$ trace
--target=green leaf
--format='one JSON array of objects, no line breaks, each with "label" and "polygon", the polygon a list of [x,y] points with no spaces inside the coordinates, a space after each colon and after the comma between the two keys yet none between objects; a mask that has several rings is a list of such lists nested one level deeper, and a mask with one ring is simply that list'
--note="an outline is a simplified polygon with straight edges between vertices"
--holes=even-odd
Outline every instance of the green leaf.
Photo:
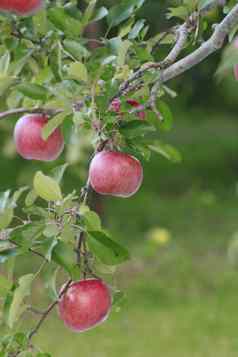
[{"label": "green leaf", "polygon": [[64,112],[58,114],[48,121],[44,126],[41,133],[42,138],[46,141],[49,137],[63,122],[66,117],[66,113]]},{"label": "green leaf", "polygon": [[148,145],[149,149],[156,153],[160,154],[163,156],[167,159],[175,163],[178,163],[182,161],[182,157],[178,150],[172,146],[168,144],[162,143],[161,141],[157,141],[152,144],[154,145]]},{"label": "green leaf", "polygon": [[234,44],[232,43],[231,45],[227,46],[223,52],[222,57],[221,63],[220,63],[218,68],[216,72],[216,77],[217,75],[218,80],[222,79],[222,78],[227,76],[227,72],[230,70],[232,70],[235,65],[238,64],[238,50]]},{"label": "green leaf", "polygon": [[13,336],[14,338],[14,340],[18,345],[19,346],[23,349],[27,348],[28,339],[26,334],[19,332],[18,332]]},{"label": "green leaf", "polygon": [[0,212],[0,229],[4,229],[8,227],[10,224],[13,218],[14,212],[13,208],[9,207],[10,208],[6,208],[1,214]]},{"label": "green leaf", "polygon": [[129,138],[134,138],[139,136],[144,135],[149,132],[155,131],[154,127],[150,125],[151,124],[145,121],[135,120],[134,120],[127,122],[123,122],[120,129],[120,132],[124,137]]},{"label": "green leaf", "polygon": [[121,41],[121,44],[118,50],[118,53],[117,64],[119,67],[123,67],[124,63],[125,65],[126,57],[127,53],[132,44],[130,41],[126,40],[125,41]]},{"label": "green leaf", "polygon": [[22,276],[19,280],[18,286],[14,292],[13,300],[12,301],[9,312],[8,319],[8,325],[11,329],[14,325],[20,316],[23,310],[23,304],[24,298],[30,295],[30,290],[32,282],[34,278],[34,274],[27,274],[29,275]]},{"label": "green leaf", "polygon": [[124,37],[130,32],[133,25],[135,21],[134,17],[131,17],[127,22],[120,27],[119,32],[119,37],[123,38]]},{"label": "green leaf", "polygon": [[98,21],[102,19],[108,15],[108,11],[106,7],[102,6],[102,7],[98,9],[93,17],[90,21],[90,22],[94,22]]},{"label": "green leaf", "polygon": [[185,19],[188,17],[189,13],[188,8],[185,6],[176,6],[178,7],[169,8],[168,11],[167,18],[170,19],[174,17],[176,17],[184,20]]},{"label": "green leaf", "polygon": [[20,198],[23,193],[27,190],[28,190],[28,187],[24,186],[26,187],[22,187],[16,191],[14,193],[10,201],[10,206],[15,207],[17,202]]},{"label": "green leaf", "polygon": [[10,191],[11,190],[6,190],[8,191],[0,192],[0,212],[3,212],[5,208],[6,208],[9,201]]},{"label": "green leaf", "polygon": [[84,13],[84,15],[82,19],[82,24],[84,28],[89,22],[94,12],[95,7],[97,2],[97,0],[90,0],[89,3],[89,4]]},{"label": "green leaf", "polygon": [[59,234],[60,230],[58,226],[55,222],[48,222],[48,223],[45,228],[43,232],[43,235],[46,237],[55,237]]},{"label": "green leaf", "polygon": [[50,299],[54,301],[58,299],[58,297],[56,285],[56,280],[58,269],[58,267],[54,265],[55,266],[51,265],[48,264],[48,265],[44,271],[43,276],[44,285],[50,298]]},{"label": "green leaf", "polygon": [[23,95],[32,99],[45,101],[47,99],[48,95],[48,90],[44,87],[42,85],[30,83],[24,83],[26,84],[21,84],[16,87],[17,90],[23,94]]},{"label": "green leaf", "polygon": [[60,184],[63,178],[65,172],[69,165],[70,164],[66,163],[64,164],[59,166],[55,168],[50,172],[50,176],[56,181],[57,181],[58,184]]},{"label": "green leaf", "polygon": [[[36,222],[29,223],[24,225],[24,226],[16,228],[10,233],[10,237],[12,241],[18,244],[27,249],[31,247],[37,239],[41,237],[45,228],[45,222],[35,221]],[[34,210],[38,209],[34,206]],[[48,217],[48,214],[46,210],[47,215]]]},{"label": "green leaf", "polygon": [[92,251],[101,262],[107,265],[116,265],[121,263],[129,259],[129,253],[126,248],[122,247],[121,245],[114,241],[105,233],[101,231],[92,231],[87,233],[89,238],[88,241],[89,246]]},{"label": "green leaf", "polygon": [[74,247],[70,244],[58,240],[57,244],[54,248],[52,254],[52,259],[53,261],[61,266],[71,275],[73,274],[75,267],[75,258]]},{"label": "green leaf", "polygon": [[5,95],[7,91],[16,81],[16,79],[12,77],[8,76],[2,76],[4,77],[0,77],[0,96]]},{"label": "green leaf", "polygon": [[11,288],[12,286],[12,282],[9,281],[4,275],[0,275],[0,295],[1,297],[5,297],[8,292]]},{"label": "green leaf", "polygon": [[19,76],[24,67],[28,62],[34,51],[33,50],[29,50],[26,55],[15,61],[11,62],[9,70],[10,74],[15,77]]},{"label": "green leaf", "polygon": [[62,65],[63,67],[62,60],[62,47],[60,42],[58,41],[55,45],[55,46],[51,51],[51,55],[49,59],[49,61],[50,67],[55,77],[58,81],[61,81],[63,77],[62,70]]},{"label": "green leaf", "polygon": [[140,32],[143,28],[145,23],[145,20],[143,19],[141,19],[136,22],[136,23],[133,27],[129,34],[128,38],[130,39],[134,39],[137,38]]},{"label": "green leaf", "polygon": [[125,297],[125,293],[119,290],[118,290],[114,292],[113,295],[113,306],[117,306],[121,304],[121,303],[124,299]]},{"label": "green leaf", "polygon": [[161,100],[157,100],[156,104],[157,108],[160,113],[162,117],[162,119],[161,121],[158,117],[157,119],[158,123],[160,129],[167,131],[171,130],[171,129],[173,125],[173,115],[169,107],[165,102]]},{"label": "green leaf", "polygon": [[38,171],[35,176],[34,179],[33,183],[34,189],[37,195],[43,199],[47,201],[55,201],[60,200],[62,199],[62,195],[60,187],[57,182],[50,177],[45,175],[40,171]]},{"label": "green leaf", "polygon": [[198,3],[198,10],[200,11],[206,7],[207,7],[211,4],[214,3],[214,0],[199,0]]},{"label": "green leaf", "polygon": [[90,52],[84,46],[78,42],[73,40],[71,40],[67,39],[63,41],[63,45],[66,51],[67,51],[76,59],[80,61],[84,58],[88,58],[90,56]]},{"label": "green leaf", "polygon": [[30,190],[26,196],[25,201],[25,205],[28,207],[33,205],[37,198],[38,197],[35,191],[34,190]]},{"label": "green leaf", "polygon": [[73,37],[77,37],[81,34],[82,30],[82,25],[79,20],[72,17],[62,8],[58,7],[54,7],[49,9],[48,8],[47,14],[49,19],[54,26],[58,29],[65,33],[66,36]]},{"label": "green leaf", "polygon": [[46,35],[48,30],[47,13],[45,9],[38,11],[37,12],[32,18],[33,23],[34,27],[35,30],[37,34],[44,36]]},{"label": "green leaf", "polygon": [[54,249],[57,245],[59,241],[55,238],[51,238],[51,239],[46,240],[43,242],[43,246],[46,251],[45,256],[45,257],[50,263],[52,259],[53,249],[54,251]]},{"label": "green leaf", "polygon": [[17,248],[11,248],[13,249],[9,249],[2,251],[0,251],[0,264],[2,264],[6,262],[9,258],[14,257],[18,255],[19,251]]},{"label": "green leaf", "polygon": [[0,76],[4,76],[7,75],[10,63],[10,54],[7,50],[6,53],[2,56],[0,58]]},{"label": "green leaf", "polygon": [[68,73],[70,77],[70,78],[78,80],[83,80],[81,81],[87,82],[88,80],[88,74],[87,67],[81,62],[74,62],[76,63],[71,63],[70,67],[69,65]]},{"label": "green leaf", "polygon": [[88,231],[100,231],[102,227],[100,218],[96,212],[92,211],[88,211],[83,215],[84,219],[84,222]]},{"label": "green leaf", "polygon": [[138,9],[142,6],[145,1],[146,0],[124,0],[119,4],[112,7],[109,11],[109,13],[107,19],[109,27],[117,26],[118,25],[122,22],[126,20]]}]

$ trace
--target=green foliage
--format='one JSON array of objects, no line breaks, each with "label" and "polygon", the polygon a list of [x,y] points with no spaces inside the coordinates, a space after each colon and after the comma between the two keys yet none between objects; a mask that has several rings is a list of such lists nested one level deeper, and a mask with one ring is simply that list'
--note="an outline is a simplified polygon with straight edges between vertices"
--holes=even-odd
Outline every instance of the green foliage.
[{"label": "green foliage", "polygon": [[[75,280],[98,274],[114,274],[117,266],[130,259],[130,254],[121,242],[116,241],[105,228],[99,215],[90,206],[90,185],[65,193],[62,188],[63,178],[69,163],[81,160],[89,150],[97,152],[101,146],[107,145],[117,150],[131,153],[142,160],[149,160],[151,153],[156,153],[173,162],[181,162],[181,155],[175,147],[164,142],[162,138],[163,132],[169,132],[173,125],[173,115],[166,97],[175,98],[177,93],[165,86],[161,86],[156,94],[155,102],[151,104],[152,89],[160,78],[160,72],[151,67],[132,82],[131,77],[138,70],[158,61],[155,49],[159,45],[172,47],[176,40],[174,28],[167,34],[161,33],[151,37],[146,19],[137,17],[146,0],[123,0],[110,7],[100,6],[97,0],[82,1],[46,1],[45,7],[33,15],[20,17],[13,14],[0,15],[1,32],[0,37],[0,97],[2,110],[22,108],[27,112],[42,112],[50,118],[40,134],[45,142],[59,126],[67,135],[67,148],[66,163],[62,162],[56,167],[35,165],[31,187],[23,187],[16,191],[8,190],[0,194],[0,262],[3,272],[0,278],[0,296],[3,303],[2,321],[9,333],[1,341],[0,356],[23,356],[51,357],[48,353],[36,352],[32,347],[30,334],[18,332],[18,321],[31,305],[29,301],[33,282],[40,277],[50,300],[56,304],[60,295],[56,279]],[[183,0],[176,6],[169,8],[168,17],[186,20],[195,11],[202,11],[212,3],[208,0],[191,1]],[[208,23],[202,19],[189,34],[185,47],[188,51],[191,45],[203,40]],[[90,40],[87,35],[90,24],[102,20],[107,24],[106,33]],[[237,53],[232,49],[225,52],[218,73],[223,73],[236,63]],[[17,266],[28,255],[34,256],[36,263],[36,273],[23,273]],[[117,289],[114,294],[114,305],[118,306],[124,295]],[[131,108],[127,102],[132,98],[143,108]],[[120,99],[120,107],[117,111],[113,107],[113,98]],[[136,85],[132,91],[130,81]],[[237,33],[234,29],[231,38]],[[19,274],[15,280],[15,271]],[[140,111],[144,114],[142,119]]]}]

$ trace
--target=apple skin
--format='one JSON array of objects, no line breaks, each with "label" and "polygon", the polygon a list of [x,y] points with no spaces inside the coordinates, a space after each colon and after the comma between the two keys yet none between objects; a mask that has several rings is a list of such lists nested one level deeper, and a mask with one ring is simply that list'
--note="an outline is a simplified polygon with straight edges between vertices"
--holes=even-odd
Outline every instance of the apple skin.
[{"label": "apple skin", "polygon": [[[112,102],[110,107],[111,111],[116,112],[114,113],[123,114],[121,113],[120,112],[121,106],[121,102],[119,98],[115,98]],[[139,109],[140,106],[141,108],[141,105],[137,100],[133,99],[127,99],[126,103],[133,107],[137,109]],[[136,113],[139,119],[144,120],[145,120],[146,115],[144,111],[143,110],[141,111]]]},{"label": "apple skin", "polygon": [[0,0],[0,11],[12,12],[18,14],[16,15],[25,16],[30,15],[34,13],[41,8],[42,8],[43,4],[43,0]]},{"label": "apple skin", "polygon": [[73,282],[65,293],[60,299],[58,306],[59,317],[62,319],[67,327],[76,332],[83,332],[93,328],[102,323],[108,318],[112,304],[112,300],[111,293],[107,285],[102,280],[96,279],[87,279],[76,282]]},{"label": "apple skin", "polygon": [[51,161],[57,159],[62,152],[64,147],[64,139],[62,134],[59,128],[58,128],[50,135],[46,141],[41,137],[43,127],[48,121],[47,115],[39,114],[32,114],[21,117],[17,122],[14,131],[14,139],[17,152],[24,158],[28,160]]},{"label": "apple skin", "polygon": [[89,177],[90,183],[92,187],[97,193],[105,195],[109,195],[126,198],[131,196],[136,193],[139,189],[142,183],[143,179],[143,169],[141,163],[134,157],[124,153],[115,151],[103,151],[95,155],[95,156],[91,162],[89,170]]}]

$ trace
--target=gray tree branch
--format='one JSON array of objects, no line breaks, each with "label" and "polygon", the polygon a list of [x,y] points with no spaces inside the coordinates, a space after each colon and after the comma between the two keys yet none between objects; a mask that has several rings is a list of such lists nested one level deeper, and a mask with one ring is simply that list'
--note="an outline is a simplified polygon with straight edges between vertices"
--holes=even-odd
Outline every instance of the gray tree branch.
[{"label": "gray tree branch", "polygon": [[201,62],[209,56],[218,50],[222,47],[227,36],[231,31],[238,23],[238,4],[233,7],[233,8],[227,16],[223,20],[220,24],[217,24],[214,32],[210,39],[205,42],[197,49],[192,53],[168,67],[168,68],[161,72],[160,81],[162,82],[166,82],[174,78],[190,69]]}]

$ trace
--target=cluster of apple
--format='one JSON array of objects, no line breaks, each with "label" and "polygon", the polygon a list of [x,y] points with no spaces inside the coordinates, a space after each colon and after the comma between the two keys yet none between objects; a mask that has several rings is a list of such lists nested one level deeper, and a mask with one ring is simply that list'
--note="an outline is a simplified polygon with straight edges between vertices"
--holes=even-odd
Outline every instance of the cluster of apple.
[{"label": "cluster of apple", "polygon": [[[93,327],[104,321],[108,316],[111,306],[112,300],[110,290],[104,282],[98,279],[86,279],[71,284],[60,300],[59,305],[59,315],[66,325],[75,331],[81,332]],[[134,194],[139,188],[142,182],[143,176],[143,170],[140,162],[132,156],[121,152],[105,150],[96,154],[91,162],[89,172],[90,184],[97,193],[102,194],[124,197],[128,197]],[[43,140],[42,135],[42,129],[49,119],[43,114],[32,114],[21,117],[16,124],[14,132],[14,138],[17,151],[23,158],[30,160],[35,160],[48,161],[55,160],[62,152],[64,145],[64,139],[59,127],[49,136],[47,140]]]},{"label": "cluster of apple", "polygon": [[[112,296],[109,288],[101,279],[86,279],[76,282],[72,282],[66,291],[61,296],[58,307],[60,317],[68,327],[75,331],[81,332],[89,329],[97,325],[105,320],[110,312],[112,301]],[[121,152],[105,150],[96,154],[90,165],[89,174],[90,184],[95,191],[100,194],[124,197],[128,197],[134,194],[139,188],[143,179],[143,170],[140,162],[132,156]],[[62,152],[64,147],[64,137],[59,127],[49,136],[47,140],[43,140],[42,135],[42,130],[49,120],[47,116],[38,112],[37,114],[28,114],[19,119],[15,126],[14,137],[17,152],[25,159],[30,160],[51,161],[57,159]],[[43,6],[43,0],[0,0],[0,10],[12,12],[23,16],[31,14]],[[112,110],[116,113],[120,114],[121,103],[117,99],[112,102]],[[132,99],[126,102],[134,108],[139,108],[140,104],[136,101]],[[142,110],[137,113],[139,119],[144,120],[145,114]]]},{"label": "cluster of apple", "polygon": [[[59,315],[66,325],[75,331],[81,332],[93,327],[104,321],[108,316],[111,306],[111,294],[109,289],[105,283],[98,279],[86,279],[71,284],[60,300],[59,305]],[[90,184],[96,192],[100,194],[124,197],[128,197],[134,194],[139,188],[142,182],[143,176],[143,170],[140,162],[132,156],[121,152],[104,150],[96,154],[90,164],[89,173]],[[58,127],[46,140],[42,140],[42,129],[49,119],[43,114],[32,114],[21,117],[16,124],[14,132],[14,138],[17,151],[23,158],[30,160],[35,160],[48,161],[55,160],[62,152],[64,145],[64,139],[61,131]]]}]

